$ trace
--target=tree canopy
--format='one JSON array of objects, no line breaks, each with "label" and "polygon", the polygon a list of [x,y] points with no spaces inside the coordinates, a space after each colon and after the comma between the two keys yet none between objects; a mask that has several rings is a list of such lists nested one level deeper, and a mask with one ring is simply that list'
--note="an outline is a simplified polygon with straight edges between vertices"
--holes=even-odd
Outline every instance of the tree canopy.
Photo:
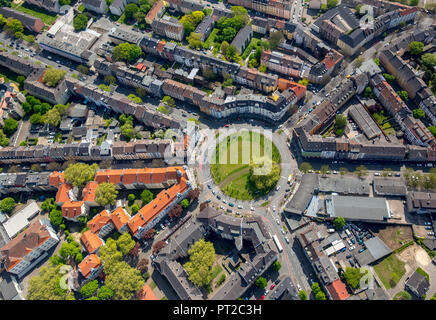
[{"label": "tree canopy", "polygon": [[425,118],[425,113],[422,109],[418,108],[413,110],[413,116],[418,119],[421,119]]},{"label": "tree canopy", "polygon": [[111,183],[100,183],[97,187],[95,195],[96,195],[95,199],[97,203],[101,206],[105,206],[109,204],[114,205],[115,204],[118,193],[118,192],[115,185]]},{"label": "tree canopy", "polygon": [[184,264],[184,267],[188,274],[191,281],[198,286],[206,286],[212,281],[212,277],[211,268],[215,260],[215,250],[213,245],[211,242],[207,242],[203,239],[200,239],[192,245],[188,251],[189,257],[189,261]]},{"label": "tree canopy", "polygon": [[154,196],[152,192],[147,189],[144,189],[141,194],[141,198],[143,202],[144,205],[147,204],[152,201]]},{"label": "tree canopy", "polygon": [[59,125],[61,121],[61,116],[57,108],[51,108],[47,113],[42,116],[42,119],[43,123],[48,124],[54,127],[60,126]]},{"label": "tree canopy", "polygon": [[12,211],[16,205],[16,204],[15,200],[11,197],[7,197],[3,199],[2,200],[0,203],[0,210],[6,213],[8,213],[12,212]]},{"label": "tree canopy", "polygon": [[124,232],[116,241],[117,247],[120,252],[124,255],[126,255],[132,250],[135,245],[136,242],[132,239],[131,235],[127,232]]},{"label": "tree canopy", "polygon": [[95,174],[98,169],[98,165],[95,163],[90,165],[83,163],[75,163],[68,166],[64,173],[64,177],[66,181],[77,187],[81,187],[88,182],[93,180]]},{"label": "tree canopy", "polygon": [[7,118],[4,122],[3,130],[5,134],[10,135],[14,133],[17,128],[18,124],[18,121],[12,118]]},{"label": "tree canopy", "polygon": [[78,31],[85,30],[87,26],[88,20],[88,18],[86,14],[78,14],[75,18],[74,17],[73,24],[75,31]]},{"label": "tree canopy", "polygon": [[258,190],[262,190],[263,192],[267,192],[274,187],[280,178],[280,174],[281,170],[279,165],[275,162],[269,159],[264,158],[263,161],[257,162],[252,162],[250,165],[250,173],[249,180]]},{"label": "tree canopy", "polygon": [[300,165],[299,170],[305,173],[306,173],[310,170],[312,170],[312,165],[310,163],[306,162],[302,162]]},{"label": "tree canopy", "polygon": [[82,296],[86,298],[92,296],[97,292],[99,286],[97,280],[93,280],[93,281],[88,282],[81,287],[80,292]]},{"label": "tree canopy", "polygon": [[345,219],[342,217],[336,217],[333,222],[335,229],[338,230],[342,229],[345,225]]},{"label": "tree canopy", "polygon": [[48,67],[44,73],[42,80],[45,84],[51,87],[56,87],[56,86],[64,77],[66,73],[66,71],[61,69],[49,68]]},{"label": "tree canopy", "polygon": [[280,43],[283,39],[284,38],[283,33],[282,31],[275,31],[270,34],[269,41],[271,49],[273,49],[277,48]]},{"label": "tree canopy", "polygon": [[410,53],[413,55],[418,55],[423,52],[424,44],[422,42],[416,41],[414,41],[410,43],[409,46]]},{"label": "tree canopy", "polygon": [[435,55],[431,53],[426,53],[422,55],[421,60],[422,64],[429,69],[431,69],[435,67],[436,65],[436,55]]},{"label": "tree canopy", "polygon": [[139,6],[134,3],[130,3],[126,5],[124,11],[125,18],[130,19],[132,19],[137,12],[139,11]]},{"label": "tree canopy", "polygon": [[29,286],[27,295],[26,300],[74,300],[74,295],[65,290],[60,287],[60,282],[63,275],[61,271],[61,265],[55,265],[50,261],[48,265],[41,267],[37,276],[32,277],[29,281]]},{"label": "tree canopy", "polygon": [[122,43],[118,45],[113,49],[113,58],[117,61],[124,61],[130,63],[134,61],[140,57],[142,52],[140,47],[139,46],[135,44],[126,43]]},{"label": "tree canopy", "polygon": [[255,283],[257,287],[258,287],[262,289],[266,287],[267,286],[267,282],[266,278],[263,277],[259,277],[256,281]]},{"label": "tree canopy", "polygon": [[401,91],[397,91],[398,96],[405,102],[407,102],[408,98],[408,94],[407,91],[403,90],[399,90]]},{"label": "tree canopy", "polygon": [[363,272],[358,268],[347,267],[343,275],[348,285],[349,285],[354,289],[360,288],[360,281],[361,279],[367,271]]}]

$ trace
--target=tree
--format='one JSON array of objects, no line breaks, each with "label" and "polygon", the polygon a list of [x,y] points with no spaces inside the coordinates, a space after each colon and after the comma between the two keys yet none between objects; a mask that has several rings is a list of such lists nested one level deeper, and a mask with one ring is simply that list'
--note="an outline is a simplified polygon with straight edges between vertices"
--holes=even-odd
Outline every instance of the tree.
[{"label": "tree", "polygon": [[105,244],[106,245],[101,246],[99,250],[100,255],[100,259],[102,262],[105,274],[106,273],[112,273],[113,271],[113,266],[117,263],[122,261],[123,256],[122,252],[118,250],[116,241],[112,238],[108,238]]},{"label": "tree", "polygon": [[6,22],[6,26],[4,27],[5,31],[9,33],[10,34],[20,33],[22,34],[24,30],[24,28],[22,24],[19,20],[11,18],[8,18]]},{"label": "tree", "polygon": [[134,102],[139,104],[142,103],[142,99],[133,94],[129,94],[128,97],[128,99]]},{"label": "tree", "polygon": [[98,169],[98,165],[95,163],[91,165],[88,165],[84,163],[76,163],[68,166],[64,173],[64,177],[66,181],[77,187],[81,187],[88,182],[93,180],[95,174]]},{"label": "tree", "polygon": [[298,85],[299,84],[303,85],[307,87],[309,83],[308,79],[302,79],[298,81]]},{"label": "tree", "polygon": [[327,300],[326,296],[324,292],[321,291],[315,294],[315,299],[318,300]]},{"label": "tree", "polygon": [[130,300],[134,297],[135,293],[143,288],[144,284],[144,280],[141,275],[139,270],[136,269],[129,266],[124,260],[120,262],[116,262],[112,267],[111,272],[107,272],[104,269],[106,276],[105,285],[111,290],[113,291],[113,299],[118,300]]},{"label": "tree", "polygon": [[189,261],[184,264],[183,266],[188,274],[189,278],[192,282],[198,286],[205,286],[209,285],[212,280],[212,275],[211,268],[215,260],[215,250],[213,244],[204,240],[205,239],[200,239],[193,244],[188,251],[189,257]]},{"label": "tree", "polygon": [[323,174],[323,175],[327,174],[328,171],[330,171],[330,167],[327,165],[322,165],[320,169],[321,174]]},{"label": "tree", "polygon": [[162,98],[162,102],[166,104],[166,105],[170,107],[174,107],[176,106],[175,101],[172,97],[168,96],[165,96]]},{"label": "tree", "polygon": [[335,124],[336,128],[341,129],[345,128],[345,127],[347,123],[347,117],[343,114],[337,114],[335,120]]},{"label": "tree", "polygon": [[201,42],[201,34],[193,32],[187,37],[187,39],[189,44],[189,48],[193,49],[202,48],[203,48],[204,44],[202,40]]},{"label": "tree", "polygon": [[145,89],[141,87],[139,87],[135,89],[135,92],[138,96],[143,98],[147,96],[147,93]]},{"label": "tree", "polygon": [[407,91],[403,90],[399,91],[397,91],[398,96],[405,102],[407,102],[408,98],[408,94]]},{"label": "tree", "polygon": [[14,199],[10,197],[7,197],[3,199],[2,200],[0,203],[0,210],[6,213],[8,213],[12,212],[12,211],[16,205],[16,203]]},{"label": "tree", "polygon": [[108,287],[105,285],[104,285],[98,290],[97,297],[100,300],[108,300],[112,298],[114,294],[113,290],[112,290]]},{"label": "tree", "polygon": [[131,63],[140,57],[142,52],[140,47],[138,46],[139,45],[126,43],[122,43],[118,45],[113,49],[113,58],[117,61],[123,61]]},{"label": "tree", "polygon": [[311,287],[313,293],[316,294],[321,291],[321,289],[318,283],[316,282],[314,282]]},{"label": "tree", "polygon": [[302,291],[299,291],[299,296],[301,300],[307,300],[308,297],[306,292],[304,290],[300,290]]},{"label": "tree", "polygon": [[183,210],[182,206],[178,204],[176,204],[168,213],[168,217],[171,218],[175,218],[180,217],[181,213],[182,215]]},{"label": "tree", "polygon": [[263,277],[259,277],[256,281],[255,283],[258,288],[264,289],[267,285],[267,280]]},{"label": "tree", "polygon": [[42,80],[45,84],[51,87],[56,87],[56,86],[64,77],[66,73],[66,71],[61,69],[49,68],[48,67],[44,73]]},{"label": "tree", "polygon": [[187,196],[191,202],[192,201],[193,201],[198,198],[200,194],[200,190],[198,188],[194,188],[196,189],[193,189],[188,192],[188,196]]},{"label": "tree", "polygon": [[87,74],[85,75],[89,74],[89,68],[81,64],[82,65],[77,66],[77,71],[83,74]]},{"label": "tree", "polygon": [[140,260],[137,265],[137,269],[141,272],[142,275],[145,271],[146,273],[148,269],[149,260],[146,258],[144,258]]},{"label": "tree", "polygon": [[143,205],[147,204],[152,201],[154,197],[153,193],[148,190],[149,189],[144,189],[141,194],[141,198],[143,202]]},{"label": "tree", "polygon": [[135,14],[139,11],[139,7],[135,4],[134,3],[130,3],[125,6],[124,14],[125,16],[128,20],[132,19]]},{"label": "tree", "polygon": [[380,60],[378,58],[374,58],[373,60],[376,65],[379,66],[380,66]]},{"label": "tree", "polygon": [[413,114],[414,118],[418,119],[422,119],[425,118],[425,113],[422,109],[418,108],[413,110]]},{"label": "tree", "polygon": [[435,55],[431,53],[426,53],[422,55],[421,60],[422,64],[427,68],[429,69],[433,69],[436,65],[436,55]]},{"label": "tree", "polygon": [[255,163],[254,162],[250,163],[249,170],[250,174],[249,177],[249,181],[259,190],[265,193],[272,189],[276,184],[280,178],[280,166],[275,162],[269,159],[264,158],[259,160],[259,162]]},{"label": "tree", "polygon": [[42,116],[42,120],[44,124],[47,124],[53,127],[58,127],[61,121],[61,117],[58,110],[55,108],[51,108],[47,113]]},{"label": "tree", "polygon": [[140,243],[138,242],[136,242],[133,248],[129,251],[128,255],[133,257],[137,257],[139,255],[140,247]]},{"label": "tree", "polygon": [[135,204],[131,206],[132,213],[133,215],[137,213],[140,209],[141,208],[137,205],[139,204]]},{"label": "tree", "polygon": [[115,84],[116,82],[116,78],[114,76],[110,75],[106,75],[104,78],[104,82],[107,84]]},{"label": "tree", "polygon": [[52,225],[56,226],[56,227],[60,225],[63,221],[62,211],[54,209],[53,208],[50,212],[49,216],[50,222]]},{"label": "tree", "polygon": [[40,268],[38,276],[33,276],[29,281],[29,286],[27,295],[26,300],[74,300],[73,294],[68,292],[67,290],[61,289],[60,284],[61,278],[63,277],[63,273],[61,271],[61,265],[54,264],[50,261],[48,265]]},{"label": "tree", "polygon": [[81,295],[86,298],[92,296],[97,292],[99,286],[97,280],[93,280],[83,285],[80,290]]},{"label": "tree", "polygon": [[128,201],[129,203],[133,203],[134,202],[136,198],[134,194],[129,194],[128,197]]},{"label": "tree", "polygon": [[327,0],[327,7],[330,8],[336,7],[338,4],[338,0]]},{"label": "tree", "polygon": [[79,258],[78,255],[81,254],[80,250],[80,246],[77,242],[73,241],[71,242],[64,242],[61,247],[59,251],[59,255],[65,260],[72,258],[76,260],[76,262],[80,262],[78,258]]},{"label": "tree", "polygon": [[271,49],[273,49],[277,48],[280,43],[283,39],[284,38],[283,33],[282,31],[276,31],[271,33],[269,38],[269,42]]},{"label": "tree", "polygon": [[42,166],[39,164],[32,164],[30,168],[33,171],[37,172],[41,172],[42,170]]},{"label": "tree", "polygon": [[358,68],[362,65],[365,60],[363,57],[359,57],[355,59],[353,63],[356,68]]},{"label": "tree", "polygon": [[182,208],[185,209],[189,206],[189,201],[187,199],[183,199],[181,202],[181,204],[180,202]]},{"label": "tree", "polygon": [[120,252],[124,255],[126,255],[133,249],[135,245],[135,241],[134,241],[131,236],[128,232],[124,232],[116,241],[117,247]]},{"label": "tree", "polygon": [[384,73],[383,76],[389,84],[393,83],[395,80],[396,79],[395,76],[392,75],[387,73]]},{"label": "tree", "polygon": [[374,94],[371,88],[372,87],[367,86],[364,91],[364,96],[368,98],[374,98]]},{"label": "tree", "polygon": [[436,136],[436,126],[429,126],[428,128],[431,133],[432,133],[435,138]]},{"label": "tree", "polygon": [[256,68],[258,65],[259,64],[257,60],[256,59],[252,59],[250,60],[249,61],[249,67],[252,68]]},{"label": "tree", "polygon": [[232,45],[228,45],[230,46],[226,49],[226,53],[225,56],[229,61],[237,61],[239,56],[237,52],[236,47]]},{"label": "tree", "polygon": [[95,195],[95,200],[100,206],[113,205],[115,204],[118,193],[118,192],[115,185],[111,183],[100,183],[97,187]]},{"label": "tree", "polygon": [[275,271],[279,271],[281,269],[281,265],[279,261],[276,260],[273,264],[273,268]]},{"label": "tree", "polygon": [[42,117],[40,113],[34,113],[30,118],[29,120],[31,124],[38,124],[42,122]]},{"label": "tree", "polygon": [[425,45],[421,42],[417,41],[414,41],[410,43],[409,46],[410,53],[413,55],[418,55],[422,53],[424,46]]},{"label": "tree", "polygon": [[358,268],[347,267],[343,275],[348,285],[349,285],[354,289],[360,288],[360,281],[363,276],[367,271],[363,272]]},{"label": "tree", "polygon": [[14,133],[18,125],[18,121],[12,118],[6,118],[8,119],[4,120],[3,132],[7,135],[10,135]]},{"label": "tree", "polygon": [[342,229],[345,225],[345,219],[342,217],[336,217],[333,222],[335,229],[338,230]]},{"label": "tree", "polygon": [[359,177],[363,177],[367,175],[368,173],[368,169],[363,165],[361,165],[356,168],[356,172]]},{"label": "tree", "polygon": [[266,65],[262,64],[261,64],[258,69],[259,71],[260,72],[264,72],[262,73],[266,72],[267,68]]},{"label": "tree", "polygon": [[69,105],[57,104],[52,107],[57,110],[61,117],[67,115],[69,107]]},{"label": "tree", "polygon": [[70,4],[71,0],[59,0],[59,3],[61,6],[68,5]]},{"label": "tree", "polygon": [[54,201],[54,198],[46,198],[41,205],[41,209],[45,212],[49,212],[54,209],[56,209],[56,205]]},{"label": "tree", "polygon": [[88,20],[88,19],[87,15],[83,14],[79,14],[74,18],[73,23],[73,24],[75,31],[78,31],[85,30],[87,26]]},{"label": "tree", "polygon": [[140,11],[139,11],[135,13],[134,13],[133,17],[138,23],[139,24],[144,22],[146,15],[146,14]]},{"label": "tree", "polygon": [[312,170],[312,167],[310,163],[306,162],[302,162],[300,165],[299,170],[305,173],[306,173],[310,170]]},{"label": "tree", "polygon": [[161,240],[161,241],[156,242],[153,246],[153,252],[154,254],[157,253],[161,251],[164,246],[165,248],[166,243],[165,242]]},{"label": "tree", "polygon": [[142,234],[142,239],[147,240],[153,238],[155,234],[155,229],[151,228],[147,230]]},{"label": "tree", "polygon": [[127,122],[120,127],[120,132],[122,136],[123,136],[125,140],[130,141],[131,139],[135,137],[135,130],[133,127],[133,126],[132,122]]}]

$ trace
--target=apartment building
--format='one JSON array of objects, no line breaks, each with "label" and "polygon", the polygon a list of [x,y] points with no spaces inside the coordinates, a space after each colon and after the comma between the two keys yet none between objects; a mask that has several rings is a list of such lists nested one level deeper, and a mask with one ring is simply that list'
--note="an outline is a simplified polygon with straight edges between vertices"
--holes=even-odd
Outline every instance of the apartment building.
[{"label": "apartment building", "polygon": [[150,25],[151,25],[154,20],[157,19],[161,18],[165,12],[166,8],[165,1],[160,0],[156,2],[155,2],[152,7],[147,14],[145,18],[146,23]]},{"label": "apartment building", "polygon": [[229,0],[229,4],[238,6],[242,6],[248,9],[264,13],[269,15],[288,20],[291,18],[291,6],[290,2],[279,0],[263,0],[259,1],[249,0]]},{"label": "apartment building", "polygon": [[41,19],[37,18],[25,13],[18,11],[12,9],[7,7],[0,7],[0,14],[2,14],[4,18],[10,18],[19,20],[22,24],[24,28],[32,32],[39,33],[44,28],[45,24]]},{"label": "apartment building", "polygon": [[82,3],[87,10],[90,11],[100,14],[102,14],[101,15],[106,13],[108,8],[107,9],[107,4],[105,0],[82,0]]},{"label": "apartment building", "polygon": [[34,268],[39,262],[48,257],[47,251],[57,244],[59,240],[49,221],[45,219],[40,219],[31,224],[28,229],[25,230],[0,249],[1,258],[7,271],[21,278],[28,272]]},{"label": "apartment building", "polygon": [[180,41],[182,41],[184,36],[184,29],[177,19],[167,16],[165,16],[159,19],[155,19],[152,23],[152,28],[153,32],[160,36],[161,36]]},{"label": "apartment building", "polygon": [[50,12],[57,13],[61,12],[60,11],[60,7],[61,7],[58,0],[26,0],[27,3],[34,5]]}]

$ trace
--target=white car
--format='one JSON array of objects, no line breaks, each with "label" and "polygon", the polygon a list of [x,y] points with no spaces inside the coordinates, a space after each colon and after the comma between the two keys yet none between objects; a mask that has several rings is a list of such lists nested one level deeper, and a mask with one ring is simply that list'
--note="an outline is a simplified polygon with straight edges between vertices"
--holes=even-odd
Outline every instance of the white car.
[{"label": "white car", "polygon": [[280,223],[279,219],[276,219],[276,222],[279,226],[280,224]]},{"label": "white car", "polygon": [[276,211],[276,207],[274,206],[272,208],[274,213]]},{"label": "white car", "polygon": [[221,205],[220,207],[223,211],[225,209],[224,206]]},{"label": "white car", "polygon": [[276,187],[276,191],[279,191],[281,187],[280,185]]},{"label": "white car", "polygon": [[281,233],[284,235],[287,233],[283,230],[285,229],[281,229]]},{"label": "white car", "polygon": [[264,294],[266,295],[270,292],[268,291],[270,290],[266,289]]},{"label": "white car", "polygon": [[251,211],[255,211],[255,208],[253,207],[250,208]]},{"label": "white car", "polygon": [[376,172],[375,171],[374,176],[380,176],[380,173]]},{"label": "white car", "polygon": [[238,209],[243,209],[243,206],[242,205],[238,205]]},{"label": "white car", "polygon": [[286,242],[287,242],[289,245],[290,241],[288,237],[285,237]]},{"label": "white car", "polygon": [[297,284],[297,287],[300,292],[302,289],[300,285],[301,284]]}]

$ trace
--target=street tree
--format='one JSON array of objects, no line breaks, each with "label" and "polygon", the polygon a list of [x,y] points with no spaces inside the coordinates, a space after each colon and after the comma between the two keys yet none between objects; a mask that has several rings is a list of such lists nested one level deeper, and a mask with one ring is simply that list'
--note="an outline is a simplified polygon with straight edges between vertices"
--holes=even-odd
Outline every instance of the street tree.
[{"label": "street tree", "polygon": [[3,131],[6,135],[12,135],[16,130],[18,126],[18,121],[12,118],[6,118],[8,119],[4,120]]},{"label": "street tree", "polygon": [[300,290],[299,293],[300,300],[307,300],[308,298],[307,294],[304,290]]},{"label": "street tree", "polygon": [[345,219],[342,217],[336,217],[333,222],[334,226],[336,230],[341,230],[345,225]]},{"label": "street tree", "polygon": [[302,162],[300,165],[299,170],[305,173],[306,173],[310,170],[312,170],[312,167],[310,163],[306,162]]},{"label": "street tree", "polygon": [[181,202],[181,204],[180,202],[182,208],[185,209],[189,206],[189,201],[187,199],[183,199]]},{"label": "street tree", "polygon": [[160,252],[166,244],[165,241],[160,240],[162,241],[157,241],[153,246],[153,252],[154,254]]},{"label": "street tree", "polygon": [[267,284],[267,282],[266,278],[262,277],[259,277],[256,281],[255,283],[258,288],[262,289],[266,288]]},{"label": "street tree", "polygon": [[182,206],[178,204],[176,204],[168,213],[168,217],[171,218],[175,218],[180,217],[181,213],[182,215],[183,210]]},{"label": "street tree", "polygon": [[153,238],[155,234],[155,229],[153,228],[151,228],[149,229],[143,233],[142,238],[142,239],[147,240]]}]

